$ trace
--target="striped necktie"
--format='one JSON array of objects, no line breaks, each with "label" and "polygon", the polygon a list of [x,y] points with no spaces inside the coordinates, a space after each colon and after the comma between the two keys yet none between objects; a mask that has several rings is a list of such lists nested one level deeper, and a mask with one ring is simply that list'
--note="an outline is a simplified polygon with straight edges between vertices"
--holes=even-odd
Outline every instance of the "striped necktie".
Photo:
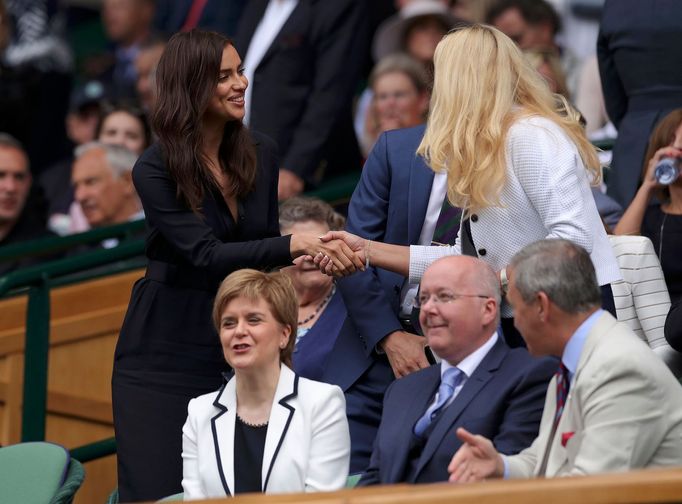
[{"label": "striped necktie", "polygon": [[450,203],[446,193],[435,228],[432,241],[432,245],[454,245],[459,229],[462,215],[462,210],[457,207],[453,207]]},{"label": "striped necktie", "polygon": [[557,426],[562,415],[566,400],[568,395],[570,383],[569,372],[567,368],[562,362],[558,370],[555,375],[556,379],[556,410],[554,420],[554,429]]}]

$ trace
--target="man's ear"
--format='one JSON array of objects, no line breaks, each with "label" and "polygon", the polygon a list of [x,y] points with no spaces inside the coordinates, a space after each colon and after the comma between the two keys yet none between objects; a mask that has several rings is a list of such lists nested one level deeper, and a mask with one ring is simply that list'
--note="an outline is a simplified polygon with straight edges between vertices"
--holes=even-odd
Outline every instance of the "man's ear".
[{"label": "man's ear", "polygon": [[547,322],[549,316],[550,306],[550,302],[549,298],[545,292],[541,291],[537,293],[536,297],[538,308],[538,314],[541,322]]}]

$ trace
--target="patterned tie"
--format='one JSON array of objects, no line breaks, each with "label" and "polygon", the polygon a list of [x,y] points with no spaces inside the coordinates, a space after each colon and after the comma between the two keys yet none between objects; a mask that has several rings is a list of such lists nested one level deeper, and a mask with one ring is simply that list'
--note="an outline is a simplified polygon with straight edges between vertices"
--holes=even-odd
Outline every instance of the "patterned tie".
[{"label": "patterned tie", "polygon": [[450,203],[446,195],[443,202],[433,235],[432,244],[437,245],[453,245],[459,230],[462,214],[462,210],[457,207],[453,207]]},{"label": "patterned tie", "polygon": [[437,400],[430,406],[424,414],[416,423],[413,431],[416,436],[422,437],[434,419],[443,407],[453,395],[455,389],[463,378],[463,374],[460,369],[453,367],[445,371],[442,377],[441,383],[439,387]]},{"label": "patterned tie", "polygon": [[562,362],[558,370],[555,375],[556,379],[556,411],[554,421],[554,429],[557,426],[562,415],[566,400],[568,395],[570,383],[569,372],[567,368]]}]

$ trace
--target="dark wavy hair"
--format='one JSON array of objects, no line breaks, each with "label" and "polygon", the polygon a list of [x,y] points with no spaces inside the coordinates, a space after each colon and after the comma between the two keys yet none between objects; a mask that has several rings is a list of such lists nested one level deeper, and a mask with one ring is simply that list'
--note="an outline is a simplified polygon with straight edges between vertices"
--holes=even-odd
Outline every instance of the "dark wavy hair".
[{"label": "dark wavy hair", "polygon": [[[202,136],[201,121],[217,86],[223,49],[232,43],[229,39],[217,33],[194,29],[188,32],[177,33],[171,37],[160,59],[157,70],[157,100],[152,117],[152,127],[159,140],[170,175],[177,185],[177,196],[196,213],[201,212],[201,204],[207,190],[220,190],[219,185],[208,168],[208,161],[202,150]],[[239,120],[226,123],[219,153],[223,170],[228,176],[229,186],[224,189],[229,194],[240,197],[253,190],[256,174],[256,155],[254,145],[249,133]]]}]

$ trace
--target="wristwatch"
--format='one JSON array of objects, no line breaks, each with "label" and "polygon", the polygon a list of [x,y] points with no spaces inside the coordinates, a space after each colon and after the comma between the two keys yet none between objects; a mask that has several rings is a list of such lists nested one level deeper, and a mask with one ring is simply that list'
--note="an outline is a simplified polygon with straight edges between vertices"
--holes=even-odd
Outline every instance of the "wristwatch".
[{"label": "wristwatch", "polygon": [[500,270],[499,274],[501,293],[504,296],[506,296],[508,289],[509,283],[507,275],[506,267]]}]

